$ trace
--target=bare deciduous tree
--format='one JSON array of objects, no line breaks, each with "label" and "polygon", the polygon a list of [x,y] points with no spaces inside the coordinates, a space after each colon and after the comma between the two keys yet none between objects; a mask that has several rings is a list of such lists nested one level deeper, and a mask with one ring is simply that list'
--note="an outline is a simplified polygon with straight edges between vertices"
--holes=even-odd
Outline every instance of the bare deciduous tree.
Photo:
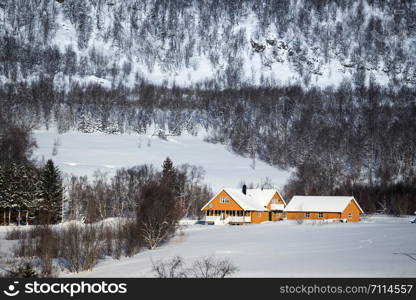
[{"label": "bare deciduous tree", "polygon": [[176,199],[172,189],[165,184],[157,182],[149,182],[143,189],[141,197],[141,205],[138,209],[137,219],[139,231],[141,234],[149,249],[154,249],[160,245],[164,241],[170,238],[175,232],[178,226],[178,222],[182,215],[182,210],[180,206],[180,202]]},{"label": "bare deciduous tree", "polygon": [[170,260],[165,262],[163,261],[152,262],[152,270],[158,278],[187,278],[187,273],[185,268],[184,270],[184,263],[183,258],[179,256],[175,256]]},{"label": "bare deciduous tree", "polygon": [[176,256],[171,259],[172,260],[152,262],[152,269],[157,278],[222,278],[229,277],[238,272],[238,268],[228,259],[217,259],[212,256],[200,258],[194,261],[190,267],[186,266],[182,257]]},{"label": "bare deciduous tree", "polygon": [[191,267],[191,271],[192,277],[201,278],[224,278],[230,276],[238,271],[238,268],[228,259],[222,259],[218,260],[211,256],[209,257],[205,257],[195,261]]}]

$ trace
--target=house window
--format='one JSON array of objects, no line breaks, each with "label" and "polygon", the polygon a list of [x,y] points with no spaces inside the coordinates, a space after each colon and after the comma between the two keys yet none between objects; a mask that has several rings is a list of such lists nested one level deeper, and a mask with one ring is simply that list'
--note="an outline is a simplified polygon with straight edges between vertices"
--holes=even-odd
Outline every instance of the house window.
[{"label": "house window", "polygon": [[261,212],[257,212],[257,217],[261,217]]},{"label": "house window", "polygon": [[306,212],[305,215],[306,218],[309,218],[310,217],[310,213],[308,212]]},{"label": "house window", "polygon": [[275,197],[273,200],[272,198],[272,203],[275,204],[279,203],[278,202],[278,201]]},{"label": "house window", "polygon": [[220,202],[220,203],[224,204],[228,204],[229,203],[229,199],[225,197],[221,197]]},{"label": "house window", "polygon": [[323,218],[323,212],[319,212],[318,215],[319,218]]},{"label": "house window", "polygon": [[349,219],[353,218],[352,217],[352,213],[349,213],[348,216]]}]

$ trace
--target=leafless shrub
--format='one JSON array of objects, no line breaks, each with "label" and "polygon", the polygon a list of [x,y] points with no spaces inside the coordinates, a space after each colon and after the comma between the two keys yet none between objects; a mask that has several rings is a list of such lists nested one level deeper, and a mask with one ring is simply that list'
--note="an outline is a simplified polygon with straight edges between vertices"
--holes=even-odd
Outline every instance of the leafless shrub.
[{"label": "leafless shrub", "polygon": [[97,263],[99,259],[109,256],[118,259],[123,255],[131,256],[139,252],[141,247],[141,243],[140,236],[137,232],[137,226],[135,220],[127,220],[129,221],[120,222],[115,226],[109,225],[107,226],[95,224],[82,225],[76,224],[71,224],[62,228],[53,228],[50,226],[36,226],[30,229],[19,232],[13,232],[12,236],[21,238],[14,250],[15,257],[35,259],[42,276],[49,276],[55,272],[56,264],[73,272],[79,272],[85,270],[91,270]]},{"label": "leafless shrub", "polygon": [[114,226],[104,226],[102,232],[102,237],[99,238],[103,240],[104,246],[104,251],[105,255],[110,256],[118,260],[123,255],[129,257],[139,252],[141,248],[143,243],[141,239],[141,235],[138,233],[136,220],[132,219],[128,219],[126,220],[120,221]]},{"label": "leafless shrub", "polygon": [[53,260],[58,254],[57,236],[52,229],[51,226],[43,225],[39,226],[35,226],[29,230],[22,230],[21,238],[14,250],[15,257],[31,258],[29,259],[37,258],[37,263],[40,269],[40,274],[43,276],[48,276],[54,273]]},{"label": "leafless shrub", "polygon": [[136,220],[130,220],[121,224],[118,231],[118,235],[115,239],[116,243],[118,242],[122,246],[122,250],[124,255],[129,257],[139,252],[142,247],[143,242],[140,234],[137,230],[137,225]]},{"label": "leafless shrub", "polygon": [[101,230],[102,232],[102,227],[91,225],[80,226],[73,224],[61,230],[59,235],[63,238],[59,239],[60,247],[59,257],[64,258],[64,262],[69,270],[73,272],[78,272],[84,270],[91,270],[93,266],[97,263],[98,259],[102,258],[104,253],[104,242],[98,238]]},{"label": "leafless shrub", "polygon": [[107,256],[111,256],[113,252],[114,246],[113,235],[113,231],[108,227],[103,228],[102,237],[104,245],[104,254]]},{"label": "leafless shrub", "polygon": [[229,259],[217,259],[211,256],[209,257],[203,257],[194,261],[190,268],[186,266],[183,260],[180,256],[176,256],[168,261],[164,261],[152,262],[152,269],[157,278],[223,278],[231,276],[239,270]]},{"label": "leafless shrub", "polygon": [[14,228],[12,229],[7,231],[5,237],[6,240],[18,240],[23,239],[26,235],[26,231],[23,230],[19,228]]},{"label": "leafless shrub", "polygon": [[179,256],[175,256],[170,260],[165,262],[165,261],[152,262],[152,269],[156,276],[156,277],[161,278],[186,278],[188,274],[187,270],[185,268],[183,259]]},{"label": "leafless shrub", "polygon": [[192,266],[190,271],[192,275],[191,277],[200,278],[224,278],[230,276],[238,271],[238,268],[228,259],[223,259],[217,260],[211,256],[209,257],[205,257],[195,261]]}]

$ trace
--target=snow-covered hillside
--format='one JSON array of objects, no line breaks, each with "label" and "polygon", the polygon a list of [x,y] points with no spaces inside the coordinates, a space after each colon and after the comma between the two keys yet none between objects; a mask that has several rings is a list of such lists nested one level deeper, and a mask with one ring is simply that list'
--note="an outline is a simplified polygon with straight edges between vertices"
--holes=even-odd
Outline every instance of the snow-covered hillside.
[{"label": "snow-covered hillside", "polygon": [[[113,174],[117,168],[126,167],[143,164],[152,164],[156,167],[160,168],[164,159],[169,156],[176,165],[187,163],[192,165],[201,166],[206,170],[205,182],[213,187],[214,191],[222,187],[236,187],[243,181],[247,183],[259,183],[268,177],[277,187],[282,187],[286,182],[290,174],[288,171],[280,170],[261,161],[257,161],[234,154],[223,145],[204,142],[203,132],[196,136],[185,134],[180,136],[170,137],[164,140],[152,135],[122,134],[115,135],[99,133],[81,133],[77,131],[71,131],[59,135],[55,129],[48,130],[36,130],[34,134],[38,147],[34,155],[38,160],[52,158],[62,171],[79,175],[92,175],[97,169]],[[55,143],[58,152],[52,155]]]},{"label": "snow-covered hillside", "polygon": [[[10,60],[0,72],[0,83],[30,80],[46,75],[51,76],[57,86],[68,86],[71,82],[96,83],[109,87],[113,84],[131,86],[141,78],[160,84],[190,86],[199,83],[223,87],[246,85],[284,85],[297,83],[324,86],[341,83],[343,79],[362,81],[370,73],[381,83],[392,81],[396,84],[415,84],[414,46],[415,36],[410,25],[413,21],[411,12],[416,8],[390,2],[358,1],[325,2],[296,0],[288,1],[180,1],[170,0],[160,1],[148,0],[144,1],[98,0],[42,1],[2,1],[0,7],[0,38],[4,38],[0,51]],[[404,10],[410,13],[404,15],[397,12]]]},{"label": "snow-covered hillside", "polygon": [[151,276],[152,261],[167,260],[178,254],[190,263],[202,256],[214,256],[220,258],[229,258],[240,270],[235,276],[251,277],[416,277],[416,244],[415,235],[416,225],[409,223],[409,218],[382,217],[371,217],[360,223],[314,225],[309,223],[300,225],[288,221],[241,226],[221,226],[195,225],[187,227],[183,232],[165,245],[156,250],[142,252],[133,257],[119,260],[107,260],[98,264],[92,272],[86,272],[65,276],[94,277],[146,277]]}]

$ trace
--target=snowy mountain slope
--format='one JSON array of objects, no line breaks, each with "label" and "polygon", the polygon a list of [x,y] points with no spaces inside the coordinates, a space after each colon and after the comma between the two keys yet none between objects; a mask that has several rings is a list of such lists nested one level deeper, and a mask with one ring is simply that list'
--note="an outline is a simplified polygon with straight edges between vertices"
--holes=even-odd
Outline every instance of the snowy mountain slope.
[{"label": "snowy mountain slope", "polygon": [[[324,86],[337,85],[344,80],[361,80],[370,73],[382,84],[392,83],[414,85],[416,78],[414,53],[415,45],[415,31],[412,24],[416,9],[396,2],[380,3],[374,0],[329,2],[296,0],[288,1],[187,1],[164,0],[128,1],[110,0],[43,1],[2,1],[0,7],[0,20],[3,25],[0,31],[4,46],[0,48],[5,64],[0,70],[1,82],[33,80],[40,76],[50,76],[57,86],[67,86],[74,82],[95,82],[108,86],[121,84],[131,87],[140,77],[158,84],[188,86],[203,83],[208,86],[231,87],[243,85],[284,85],[296,83]],[[397,12],[406,7],[404,15]]]},{"label": "snowy mountain slope", "polygon": [[[55,130],[38,130],[33,133],[38,145],[33,157],[40,159],[52,158],[62,171],[82,176],[86,175],[91,176],[98,169],[111,175],[118,168],[144,164],[152,164],[159,169],[164,159],[169,156],[176,165],[187,163],[193,165],[202,166],[206,172],[204,181],[215,190],[224,187],[238,187],[240,182],[253,183],[259,183],[268,177],[279,188],[283,187],[291,172],[277,169],[261,161],[255,161],[253,166],[253,160],[234,154],[223,145],[204,142],[202,132],[197,136],[185,134],[163,140],[150,134],[144,135],[123,134],[115,135],[99,133],[83,133],[72,131],[59,135]],[[55,142],[59,144],[56,155],[52,155]]]},{"label": "snowy mountain slope", "polygon": [[119,260],[107,260],[100,263],[90,272],[65,275],[73,277],[152,277],[152,261],[167,260],[176,255],[182,256],[188,264],[201,257],[213,255],[219,259],[229,258],[240,270],[235,276],[248,277],[414,277],[416,273],[415,262],[405,254],[413,253],[416,245],[414,234],[415,225],[409,223],[409,218],[384,217],[372,219],[371,217],[365,222],[359,223],[315,225],[309,224],[298,225],[294,222],[287,221],[243,226],[190,226],[184,230],[184,235],[179,235],[165,245],[155,250],[141,252],[133,257]]}]

